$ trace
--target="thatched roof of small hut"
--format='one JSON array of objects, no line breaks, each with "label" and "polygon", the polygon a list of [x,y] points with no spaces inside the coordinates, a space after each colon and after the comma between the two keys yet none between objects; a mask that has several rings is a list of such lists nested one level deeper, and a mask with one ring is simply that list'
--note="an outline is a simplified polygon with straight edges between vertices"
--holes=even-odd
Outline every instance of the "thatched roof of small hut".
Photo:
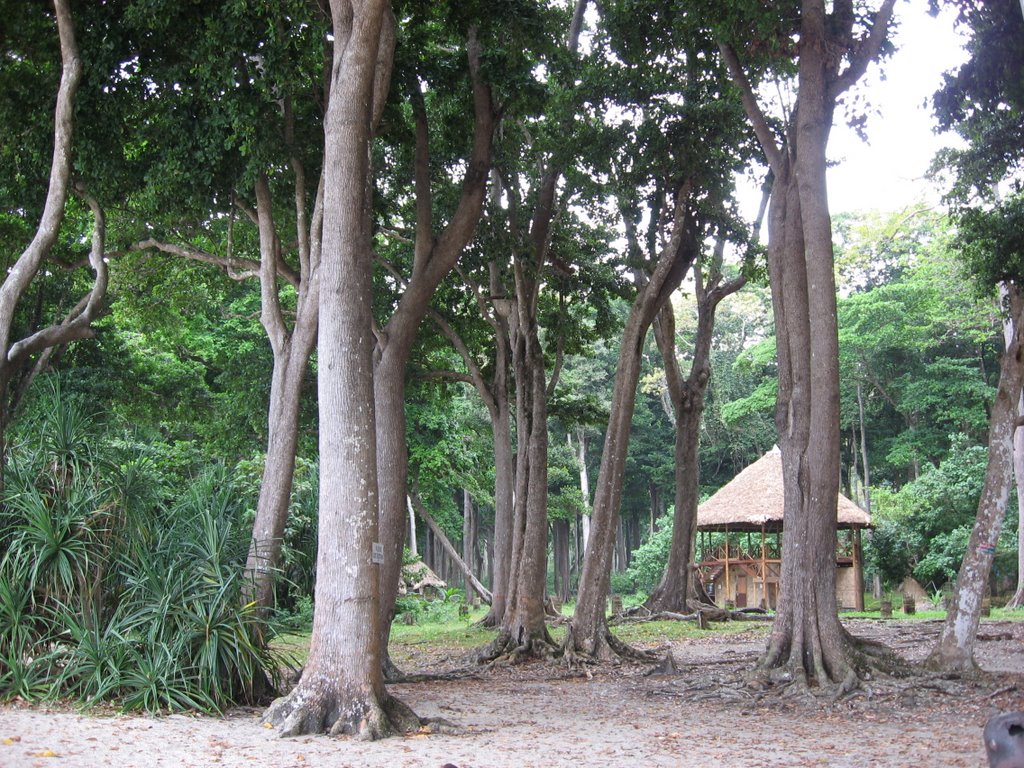
[{"label": "thatched roof of small hut", "polygon": [[[759,531],[763,528],[771,532],[783,529],[783,509],[784,501],[781,453],[776,446],[768,453],[743,470],[698,508],[697,525],[699,530]],[[838,529],[870,527],[871,523],[870,516],[853,502],[840,493],[838,500]]]},{"label": "thatched roof of small hut", "polygon": [[442,590],[448,586],[440,577],[421,560],[403,566],[401,572],[402,576],[399,587],[399,594],[403,595],[411,592],[423,594],[426,589]]}]

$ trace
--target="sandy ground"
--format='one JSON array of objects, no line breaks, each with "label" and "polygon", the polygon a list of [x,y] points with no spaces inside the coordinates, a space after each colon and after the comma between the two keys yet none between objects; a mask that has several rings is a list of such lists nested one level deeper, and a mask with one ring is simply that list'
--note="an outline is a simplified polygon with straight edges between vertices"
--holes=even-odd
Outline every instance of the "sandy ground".
[{"label": "sandy ground", "polygon": [[[442,717],[462,727],[460,735],[418,735],[370,743],[324,737],[279,738],[274,730],[261,726],[258,710],[236,710],[221,718],[190,716],[101,716],[9,706],[0,709],[0,767],[151,768],[202,766],[287,768],[292,766],[385,767],[531,768],[535,766],[893,766],[986,766],[980,733],[986,719],[995,712],[1024,708],[1024,624],[984,624],[978,656],[983,667],[995,673],[979,683],[932,681],[891,687],[867,685],[862,693],[835,705],[757,697],[737,682],[763,645],[763,634],[673,643],[672,650],[682,672],[671,676],[645,676],[639,667],[602,668],[591,678],[568,675],[562,668],[540,663],[497,669],[466,679],[397,685],[389,688],[424,717]],[[913,660],[925,652],[938,625],[895,622],[856,622],[853,632],[879,637]]]}]

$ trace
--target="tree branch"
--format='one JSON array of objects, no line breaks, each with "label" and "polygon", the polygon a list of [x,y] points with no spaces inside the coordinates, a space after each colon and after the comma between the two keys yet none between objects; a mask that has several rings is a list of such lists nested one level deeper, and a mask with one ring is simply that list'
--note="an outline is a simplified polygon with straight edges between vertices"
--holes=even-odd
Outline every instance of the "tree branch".
[{"label": "tree branch", "polygon": [[828,98],[833,101],[862,77],[869,64],[877,58],[888,33],[888,26],[892,16],[895,0],[884,0],[876,15],[871,28],[866,37],[860,41],[851,57],[850,65],[831,82],[828,89]]},{"label": "tree branch", "polygon": [[94,283],[90,293],[80,301],[60,324],[51,325],[11,345],[6,357],[8,363],[13,364],[35,352],[74,340],[93,337],[95,331],[89,326],[98,315],[108,286],[108,271],[104,253],[106,229],[104,213],[96,199],[82,191],[75,192],[89,204],[94,220],[92,242],[89,261],[95,274]]},{"label": "tree branch", "polygon": [[751,84],[744,71],[737,55],[732,46],[724,43],[719,43],[719,49],[728,67],[732,81],[740,89],[744,108],[765,154],[771,168],[777,177],[782,178],[784,169],[784,157],[774,135],[760,106]]}]

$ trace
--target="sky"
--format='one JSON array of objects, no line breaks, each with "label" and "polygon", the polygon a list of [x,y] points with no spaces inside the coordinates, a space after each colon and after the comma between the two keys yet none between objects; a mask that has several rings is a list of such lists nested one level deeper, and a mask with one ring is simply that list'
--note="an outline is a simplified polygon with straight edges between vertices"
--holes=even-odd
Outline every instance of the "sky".
[{"label": "sky", "polygon": [[880,79],[878,65],[872,65],[858,89],[873,107],[866,126],[867,144],[837,117],[829,142],[829,160],[839,163],[828,171],[829,202],[832,213],[874,209],[897,210],[920,201],[938,202],[943,190],[923,178],[938,148],[958,143],[955,135],[936,136],[929,100],[942,81],[942,73],[959,66],[967,57],[953,26],[953,15],[947,12],[934,19],[927,14],[924,0],[897,3],[898,29],[894,39],[898,49],[883,65],[885,79]]}]

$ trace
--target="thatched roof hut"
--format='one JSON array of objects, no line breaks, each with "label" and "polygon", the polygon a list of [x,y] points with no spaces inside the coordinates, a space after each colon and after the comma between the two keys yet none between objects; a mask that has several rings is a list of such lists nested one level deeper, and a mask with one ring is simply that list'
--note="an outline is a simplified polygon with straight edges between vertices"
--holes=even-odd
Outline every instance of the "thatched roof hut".
[{"label": "thatched roof hut", "polygon": [[[704,531],[760,531],[775,532],[783,529],[783,516],[784,498],[781,453],[778,447],[773,447],[768,453],[746,468],[698,508],[697,528]],[[857,529],[871,526],[870,516],[853,502],[840,493],[838,500],[838,529]]]}]

